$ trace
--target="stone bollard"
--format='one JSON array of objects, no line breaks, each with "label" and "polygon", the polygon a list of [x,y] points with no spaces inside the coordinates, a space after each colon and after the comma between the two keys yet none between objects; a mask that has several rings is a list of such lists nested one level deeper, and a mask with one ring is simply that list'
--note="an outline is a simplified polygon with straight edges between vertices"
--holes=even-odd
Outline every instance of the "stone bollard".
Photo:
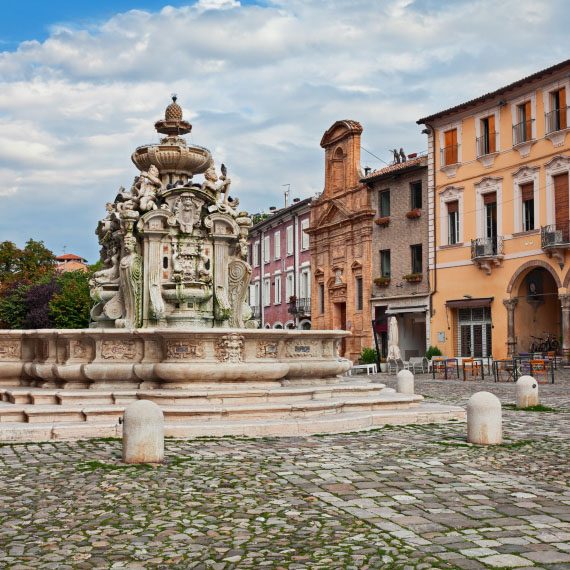
[{"label": "stone bollard", "polygon": [[517,408],[527,408],[532,406],[536,406],[539,404],[538,385],[537,381],[531,376],[523,375],[518,380],[516,383],[516,396]]},{"label": "stone bollard", "polygon": [[397,375],[397,393],[405,394],[414,395],[414,377],[413,373],[408,370],[400,370]]},{"label": "stone bollard", "polygon": [[471,443],[486,445],[502,444],[502,410],[500,401],[494,394],[484,391],[475,393],[471,396],[467,404],[467,440]]},{"label": "stone bollard", "polygon": [[164,414],[157,404],[148,400],[139,400],[129,405],[124,412],[123,421],[123,462],[128,463],[162,463],[164,459]]}]

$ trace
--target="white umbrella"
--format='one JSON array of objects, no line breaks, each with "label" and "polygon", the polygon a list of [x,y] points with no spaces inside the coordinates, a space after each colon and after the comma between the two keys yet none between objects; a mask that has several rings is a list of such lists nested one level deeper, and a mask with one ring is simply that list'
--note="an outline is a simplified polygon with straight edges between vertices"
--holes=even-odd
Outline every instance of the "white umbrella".
[{"label": "white umbrella", "polygon": [[401,354],[398,345],[399,338],[398,337],[398,325],[396,317],[392,316],[389,323],[388,353],[387,358],[390,359],[401,359]]}]

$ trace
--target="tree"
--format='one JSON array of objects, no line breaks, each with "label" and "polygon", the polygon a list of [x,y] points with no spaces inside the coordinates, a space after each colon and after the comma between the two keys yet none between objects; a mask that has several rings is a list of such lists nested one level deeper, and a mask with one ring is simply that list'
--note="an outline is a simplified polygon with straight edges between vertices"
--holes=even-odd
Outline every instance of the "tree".
[{"label": "tree", "polygon": [[55,277],[51,276],[49,280],[32,285],[27,289],[26,304],[26,315],[23,324],[23,328],[38,329],[53,327],[53,321],[50,314],[49,307],[52,298],[59,288],[58,284]]},{"label": "tree", "polygon": [[61,274],[57,279],[57,283],[58,289],[49,302],[49,313],[50,319],[55,328],[85,328],[89,326],[92,301],[89,294],[89,279],[92,274],[79,271],[73,271]]},{"label": "tree", "polygon": [[24,328],[24,323],[27,313],[27,300],[28,290],[30,286],[28,283],[16,281],[7,285],[0,296],[0,328],[16,329],[20,329]]},{"label": "tree", "polygon": [[45,276],[50,274],[54,271],[56,264],[55,256],[50,250],[46,248],[43,242],[29,239],[23,249],[19,249],[13,242],[8,241],[0,242],[0,283],[5,285],[12,282],[26,280],[31,282],[35,282]]}]

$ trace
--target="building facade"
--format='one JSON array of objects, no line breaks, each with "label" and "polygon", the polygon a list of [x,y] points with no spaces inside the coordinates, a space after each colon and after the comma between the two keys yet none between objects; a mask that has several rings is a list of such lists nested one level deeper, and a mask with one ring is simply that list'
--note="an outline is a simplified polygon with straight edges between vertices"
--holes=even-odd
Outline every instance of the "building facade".
[{"label": "building facade", "polygon": [[372,257],[372,221],[375,214],[370,202],[370,193],[368,187],[360,182],[360,142],[362,127],[357,121],[345,120],[334,123],[325,133],[321,141],[321,146],[325,151],[325,177],[324,192],[311,203],[311,220],[309,228],[313,282],[311,301],[312,326],[316,329],[341,329],[350,331],[352,335],[344,340],[340,350],[343,355],[353,360],[357,360],[363,347],[371,347],[373,343],[369,300],[371,291],[372,273],[370,261]]},{"label": "building facade", "polygon": [[87,260],[75,254],[66,253],[56,257],[56,269],[61,272],[77,271],[88,272]]},{"label": "building facade", "polygon": [[519,352],[527,352],[541,340],[551,339],[553,346],[562,339],[566,358],[570,352],[570,283],[569,186],[570,156],[567,97],[570,89],[570,59],[481,97],[419,120],[428,134],[429,230],[430,234],[429,265],[437,270],[430,275],[432,297],[431,344],[436,345],[447,355],[504,357]]},{"label": "building facade", "polygon": [[400,350],[404,359],[424,355],[429,334],[429,283],[427,262],[428,238],[427,156],[414,157],[405,162],[397,163],[368,174],[362,180],[370,189],[371,206],[376,211],[372,233],[372,256],[369,261],[372,267],[371,313],[381,356],[386,357],[388,350],[388,318],[396,316],[398,324]]},{"label": "building facade", "polygon": [[303,200],[295,199],[292,205],[273,212],[266,218],[254,225],[250,230],[249,251],[249,261],[252,267],[249,302],[255,319],[259,321],[263,328],[311,329],[311,269],[309,245],[309,236],[304,232],[309,227],[311,197]]}]

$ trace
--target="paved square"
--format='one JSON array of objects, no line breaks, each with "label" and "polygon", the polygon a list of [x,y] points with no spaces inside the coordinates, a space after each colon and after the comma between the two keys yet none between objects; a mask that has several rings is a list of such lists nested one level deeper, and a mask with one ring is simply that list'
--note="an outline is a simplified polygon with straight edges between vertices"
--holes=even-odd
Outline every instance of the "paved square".
[{"label": "paved square", "polygon": [[[466,445],[464,423],[385,428],[370,432],[306,438],[167,440],[167,463],[159,468],[120,464],[120,440],[8,445],[0,447],[2,501],[0,507],[0,568],[109,568],[359,568],[460,568],[532,568],[561,569],[570,567],[570,443],[570,383],[540,386],[541,402],[556,412],[522,412],[504,408],[505,445],[485,448]],[[461,405],[476,390],[492,390],[504,404],[514,403],[514,385],[416,379],[417,391],[433,399]],[[393,386],[396,382],[383,376],[381,381]]]}]

